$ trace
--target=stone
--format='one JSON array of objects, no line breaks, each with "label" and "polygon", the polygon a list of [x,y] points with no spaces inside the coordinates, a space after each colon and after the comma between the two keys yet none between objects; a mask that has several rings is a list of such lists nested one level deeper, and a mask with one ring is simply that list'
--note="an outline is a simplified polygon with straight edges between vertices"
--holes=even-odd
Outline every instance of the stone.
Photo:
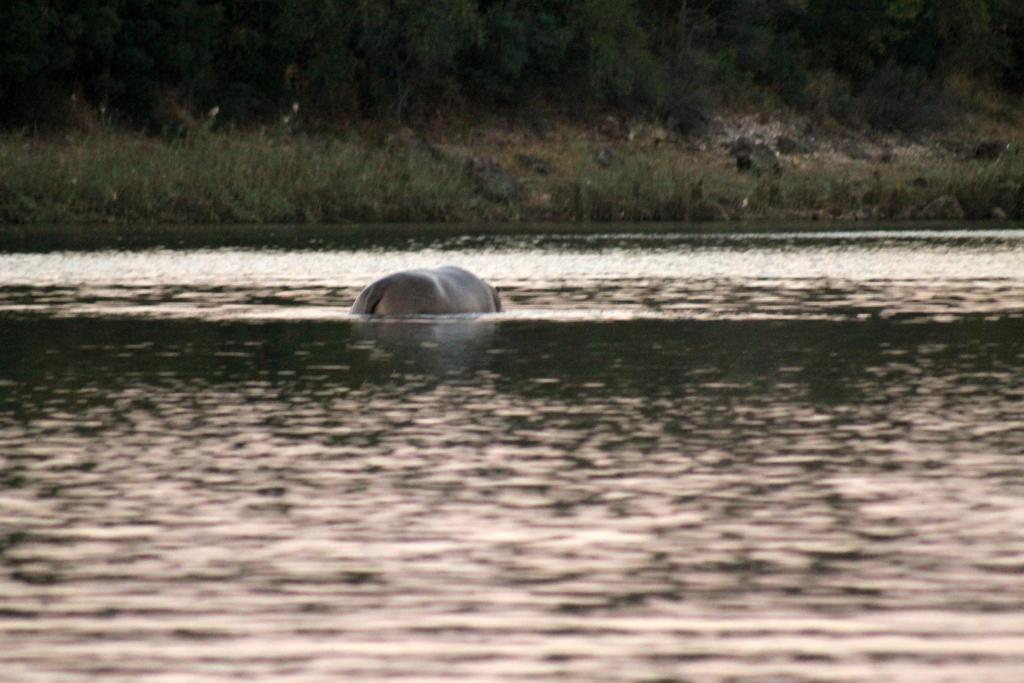
[{"label": "stone", "polygon": [[497,201],[510,201],[515,199],[519,196],[520,190],[519,182],[493,158],[487,157],[472,157],[465,162],[464,167],[467,174],[476,184],[478,189],[485,197]]},{"label": "stone", "polygon": [[598,126],[598,132],[607,137],[614,139],[619,139],[625,137],[628,133],[623,124],[615,115],[607,115]]},{"label": "stone", "polygon": [[1005,141],[999,140],[988,140],[980,143],[974,148],[973,158],[981,160],[995,160],[999,158],[1008,151],[1008,145]]},{"label": "stone", "polygon": [[729,148],[730,153],[734,155],[739,155],[744,153],[749,154],[753,150],[755,143],[749,137],[741,136],[732,142]]},{"label": "stone", "polygon": [[925,206],[917,213],[916,217],[923,220],[962,220],[965,215],[963,209],[957,199],[950,195],[944,195],[934,200]]},{"label": "stone", "polygon": [[755,143],[746,138],[740,138],[732,146],[732,150],[735,155],[737,169],[741,171],[748,171],[760,176],[767,175],[781,175],[782,168],[777,156],[768,146],[762,143]]},{"label": "stone", "polygon": [[603,147],[598,153],[596,160],[599,165],[606,168],[617,162],[619,158],[618,154],[615,151],[608,147]]},{"label": "stone", "polygon": [[739,171],[750,171],[752,168],[752,158],[750,152],[741,152],[736,155],[736,166]]}]

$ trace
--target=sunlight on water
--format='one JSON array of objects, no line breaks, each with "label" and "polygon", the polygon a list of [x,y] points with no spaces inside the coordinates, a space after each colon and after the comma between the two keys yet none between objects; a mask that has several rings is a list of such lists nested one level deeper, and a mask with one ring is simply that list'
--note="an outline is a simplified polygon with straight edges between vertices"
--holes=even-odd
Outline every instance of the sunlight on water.
[{"label": "sunlight on water", "polygon": [[[1024,231],[746,235],[510,235],[300,248],[8,249],[0,257],[0,681],[146,681],[499,680],[1014,681],[1024,666]],[[368,322],[347,314],[361,286],[393,269],[449,262],[463,264],[500,286],[508,311],[493,315]]]},{"label": "sunlight on water", "polygon": [[550,237],[529,248],[504,235],[494,246],[473,242],[460,247],[386,248],[359,251],[219,249],[21,253],[0,254],[0,311],[42,311],[71,315],[131,315],[215,319],[338,319],[365,285],[384,274],[403,269],[456,263],[476,272],[500,288],[511,316],[552,320],[649,318],[664,319],[762,319],[880,315],[943,315],[965,313],[1012,313],[1024,310],[1024,238],[1019,230],[981,232],[869,233],[826,233],[703,237],[671,234],[641,236],[595,235]]}]

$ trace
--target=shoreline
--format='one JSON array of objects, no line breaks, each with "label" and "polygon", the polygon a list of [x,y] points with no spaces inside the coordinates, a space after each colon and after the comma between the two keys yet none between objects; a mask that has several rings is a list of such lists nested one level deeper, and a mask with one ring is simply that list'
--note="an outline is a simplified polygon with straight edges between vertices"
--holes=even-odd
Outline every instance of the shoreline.
[{"label": "shoreline", "polygon": [[701,136],[677,136],[656,125],[609,116],[593,125],[565,124],[541,134],[500,125],[436,134],[429,139],[406,129],[364,136],[312,134],[290,129],[218,132],[200,129],[171,141],[118,131],[103,131],[52,138],[0,134],[0,225],[87,224],[152,225],[439,223],[577,224],[614,222],[753,223],[791,222],[852,224],[930,221],[1010,221],[1024,219],[1024,160],[1018,139],[980,138],[949,132],[923,140],[812,126],[806,122],[742,116],[717,118]]},{"label": "shoreline", "polygon": [[755,221],[706,223],[662,222],[626,223],[496,223],[262,224],[166,224],[158,225],[86,224],[0,225],[0,252],[27,253],[66,251],[173,249],[281,249],[285,250],[374,249],[392,243],[406,245],[454,237],[476,240],[480,246],[499,244],[503,237],[566,238],[594,236],[633,235],[674,238],[691,236],[697,239],[751,240],[770,239],[870,238],[876,239],[921,237],[959,239],[975,237],[1000,237],[1024,233],[1024,221],[990,221],[830,222],[775,222]]}]

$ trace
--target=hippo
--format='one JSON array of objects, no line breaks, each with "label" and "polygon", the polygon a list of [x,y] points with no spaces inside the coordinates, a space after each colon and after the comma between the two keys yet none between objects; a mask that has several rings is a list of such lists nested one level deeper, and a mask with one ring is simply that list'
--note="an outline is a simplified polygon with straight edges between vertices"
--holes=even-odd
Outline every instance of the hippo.
[{"label": "hippo", "polygon": [[350,310],[354,314],[383,315],[391,316],[428,314],[439,315],[449,314],[498,312],[502,310],[500,300],[496,289],[467,270],[454,266],[446,266],[435,269],[414,269],[391,274],[372,283],[361,292]]}]

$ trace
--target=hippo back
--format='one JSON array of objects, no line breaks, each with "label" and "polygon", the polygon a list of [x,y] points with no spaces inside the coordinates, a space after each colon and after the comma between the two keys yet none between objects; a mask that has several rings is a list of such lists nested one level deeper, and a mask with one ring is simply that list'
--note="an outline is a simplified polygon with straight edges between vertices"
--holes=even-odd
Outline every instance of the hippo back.
[{"label": "hippo back", "polygon": [[495,289],[470,272],[456,266],[446,266],[438,269],[419,269],[399,272],[387,276],[371,284],[358,297],[351,311],[358,314],[389,315],[446,314],[495,312],[501,310],[500,300]]}]

